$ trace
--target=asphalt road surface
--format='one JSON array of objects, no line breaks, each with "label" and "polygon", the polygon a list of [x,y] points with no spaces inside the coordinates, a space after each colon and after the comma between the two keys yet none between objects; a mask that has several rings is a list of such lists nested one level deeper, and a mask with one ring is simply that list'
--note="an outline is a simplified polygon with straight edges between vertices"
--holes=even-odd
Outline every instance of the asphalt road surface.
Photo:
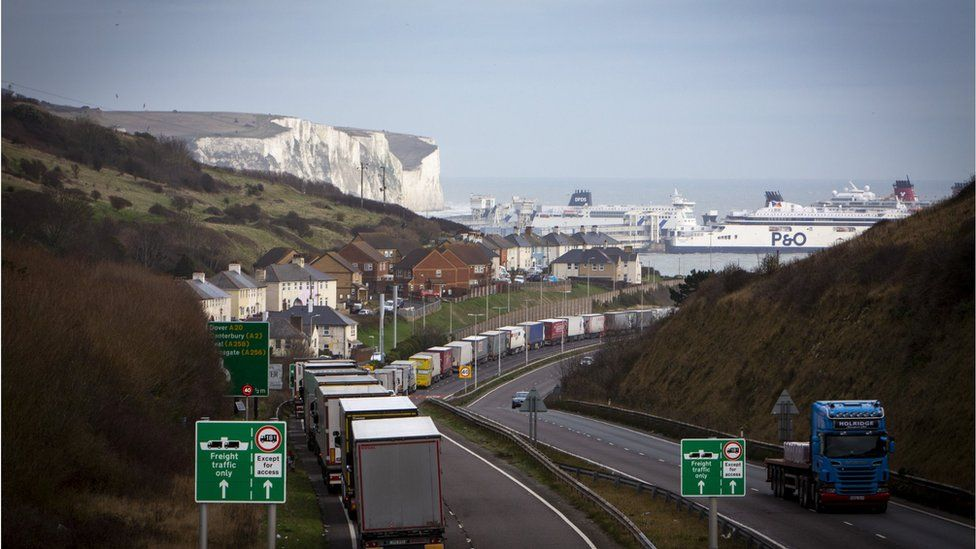
[{"label": "asphalt road surface", "polygon": [[[747,470],[748,497],[720,499],[719,513],[752,528],[785,547],[802,548],[843,547],[974,547],[976,540],[971,522],[895,500],[889,505],[887,513],[837,512],[818,514],[802,508],[795,502],[774,498],[765,477],[764,467],[750,464]],[[540,415],[538,437],[540,441],[642,480],[676,491],[680,490],[680,465],[678,443],[601,421],[563,412],[551,411]],[[520,414],[511,408],[511,398],[515,391],[536,388],[545,395],[558,383],[559,364],[543,367],[503,385],[470,405],[470,409],[523,433],[527,432],[527,414]]]}]

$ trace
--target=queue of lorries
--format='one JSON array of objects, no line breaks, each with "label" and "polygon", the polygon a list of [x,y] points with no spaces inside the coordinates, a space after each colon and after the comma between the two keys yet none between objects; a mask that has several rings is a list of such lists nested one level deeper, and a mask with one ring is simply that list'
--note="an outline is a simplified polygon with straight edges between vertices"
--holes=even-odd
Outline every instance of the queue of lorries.
[{"label": "queue of lorries", "polygon": [[293,363],[297,383],[296,410],[302,419],[308,447],[317,455],[325,482],[331,492],[342,492],[342,501],[357,524],[357,542],[362,547],[417,545],[432,548],[442,547],[445,526],[440,491],[440,434],[430,418],[418,416],[418,410],[406,395],[456,374],[462,366],[549,345],[641,329],[668,313],[671,309],[645,309],[552,318],[505,326],[444,344],[384,366],[360,365],[348,359],[310,358]]}]

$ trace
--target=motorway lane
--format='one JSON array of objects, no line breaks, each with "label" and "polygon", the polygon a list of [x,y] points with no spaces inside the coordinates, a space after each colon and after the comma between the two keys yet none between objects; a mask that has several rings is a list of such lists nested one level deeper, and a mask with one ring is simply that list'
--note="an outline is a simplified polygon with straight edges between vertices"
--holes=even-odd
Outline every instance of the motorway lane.
[{"label": "motorway lane", "polygon": [[[848,513],[817,514],[802,508],[794,502],[774,498],[765,479],[764,467],[751,465],[747,468],[748,498],[725,498],[719,502],[719,512],[756,530],[789,547],[859,546],[870,547],[973,547],[976,540],[972,527],[923,512],[919,512],[902,505],[890,504],[886,514]],[[675,491],[680,489],[679,449],[676,443],[619,426],[573,414],[553,411],[541,415],[538,430],[539,440],[622,472]],[[558,383],[558,366],[546,366],[506,384],[471,405],[471,409],[523,433],[527,431],[527,416],[511,409],[511,397],[514,392],[535,387],[544,395]]]},{"label": "motorway lane", "polygon": [[[446,545],[452,548],[533,547],[588,548],[617,546],[581,512],[565,504],[559,496],[534,481],[518,470],[502,463],[488,452],[468,442],[455,433],[440,425],[438,427],[445,436],[441,447],[442,485],[447,522]],[[565,519],[534,497],[527,489],[532,490],[562,513]],[[488,460],[514,479],[493,468],[473,454]],[[575,531],[571,523],[580,531]]]}]

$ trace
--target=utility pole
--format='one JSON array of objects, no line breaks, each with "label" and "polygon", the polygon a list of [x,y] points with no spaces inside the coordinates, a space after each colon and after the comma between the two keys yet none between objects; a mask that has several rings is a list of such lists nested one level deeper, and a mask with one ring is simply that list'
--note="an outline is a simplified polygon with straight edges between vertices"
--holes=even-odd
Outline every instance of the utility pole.
[{"label": "utility pole", "polygon": [[361,169],[360,193],[361,201],[361,208],[364,208],[364,174],[366,170],[366,166],[365,162],[361,161],[360,169]]},{"label": "utility pole", "polygon": [[397,347],[397,318],[398,296],[398,285],[394,284],[393,291],[393,334],[394,338],[393,344],[393,348]]},{"label": "utility pole", "polygon": [[381,166],[382,178],[382,187],[381,187],[383,194],[383,201],[385,205],[386,203],[386,195],[385,174],[385,166]]}]

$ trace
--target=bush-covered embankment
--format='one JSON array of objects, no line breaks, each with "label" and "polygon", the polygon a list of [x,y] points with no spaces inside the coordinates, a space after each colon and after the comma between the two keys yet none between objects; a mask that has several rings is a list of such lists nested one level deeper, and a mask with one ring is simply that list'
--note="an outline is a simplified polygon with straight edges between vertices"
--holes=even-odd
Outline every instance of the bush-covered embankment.
[{"label": "bush-covered embankment", "polygon": [[573,372],[562,381],[566,397],[613,403],[730,432],[744,429],[748,437],[774,441],[777,425],[770,413],[781,390],[788,389],[802,412],[795,420],[795,436],[801,440],[809,435],[807,414],[814,399],[880,398],[885,406],[891,432],[898,442],[892,468],[972,489],[974,465],[974,244],[974,196],[972,184],[957,197],[898,222],[878,224],[858,238],[782,267],[769,260],[758,273],[729,269],[705,280],[674,316],[644,335],[638,345],[618,345],[607,351],[596,370]]},{"label": "bush-covered embankment", "polygon": [[[174,545],[193,544],[197,520],[192,491],[194,420],[219,414],[225,379],[201,309],[186,285],[136,266],[60,258],[45,251],[4,241],[2,269],[2,363],[3,545],[36,547]],[[251,510],[216,510],[212,539],[229,544],[258,535],[232,523],[227,515]]]}]

